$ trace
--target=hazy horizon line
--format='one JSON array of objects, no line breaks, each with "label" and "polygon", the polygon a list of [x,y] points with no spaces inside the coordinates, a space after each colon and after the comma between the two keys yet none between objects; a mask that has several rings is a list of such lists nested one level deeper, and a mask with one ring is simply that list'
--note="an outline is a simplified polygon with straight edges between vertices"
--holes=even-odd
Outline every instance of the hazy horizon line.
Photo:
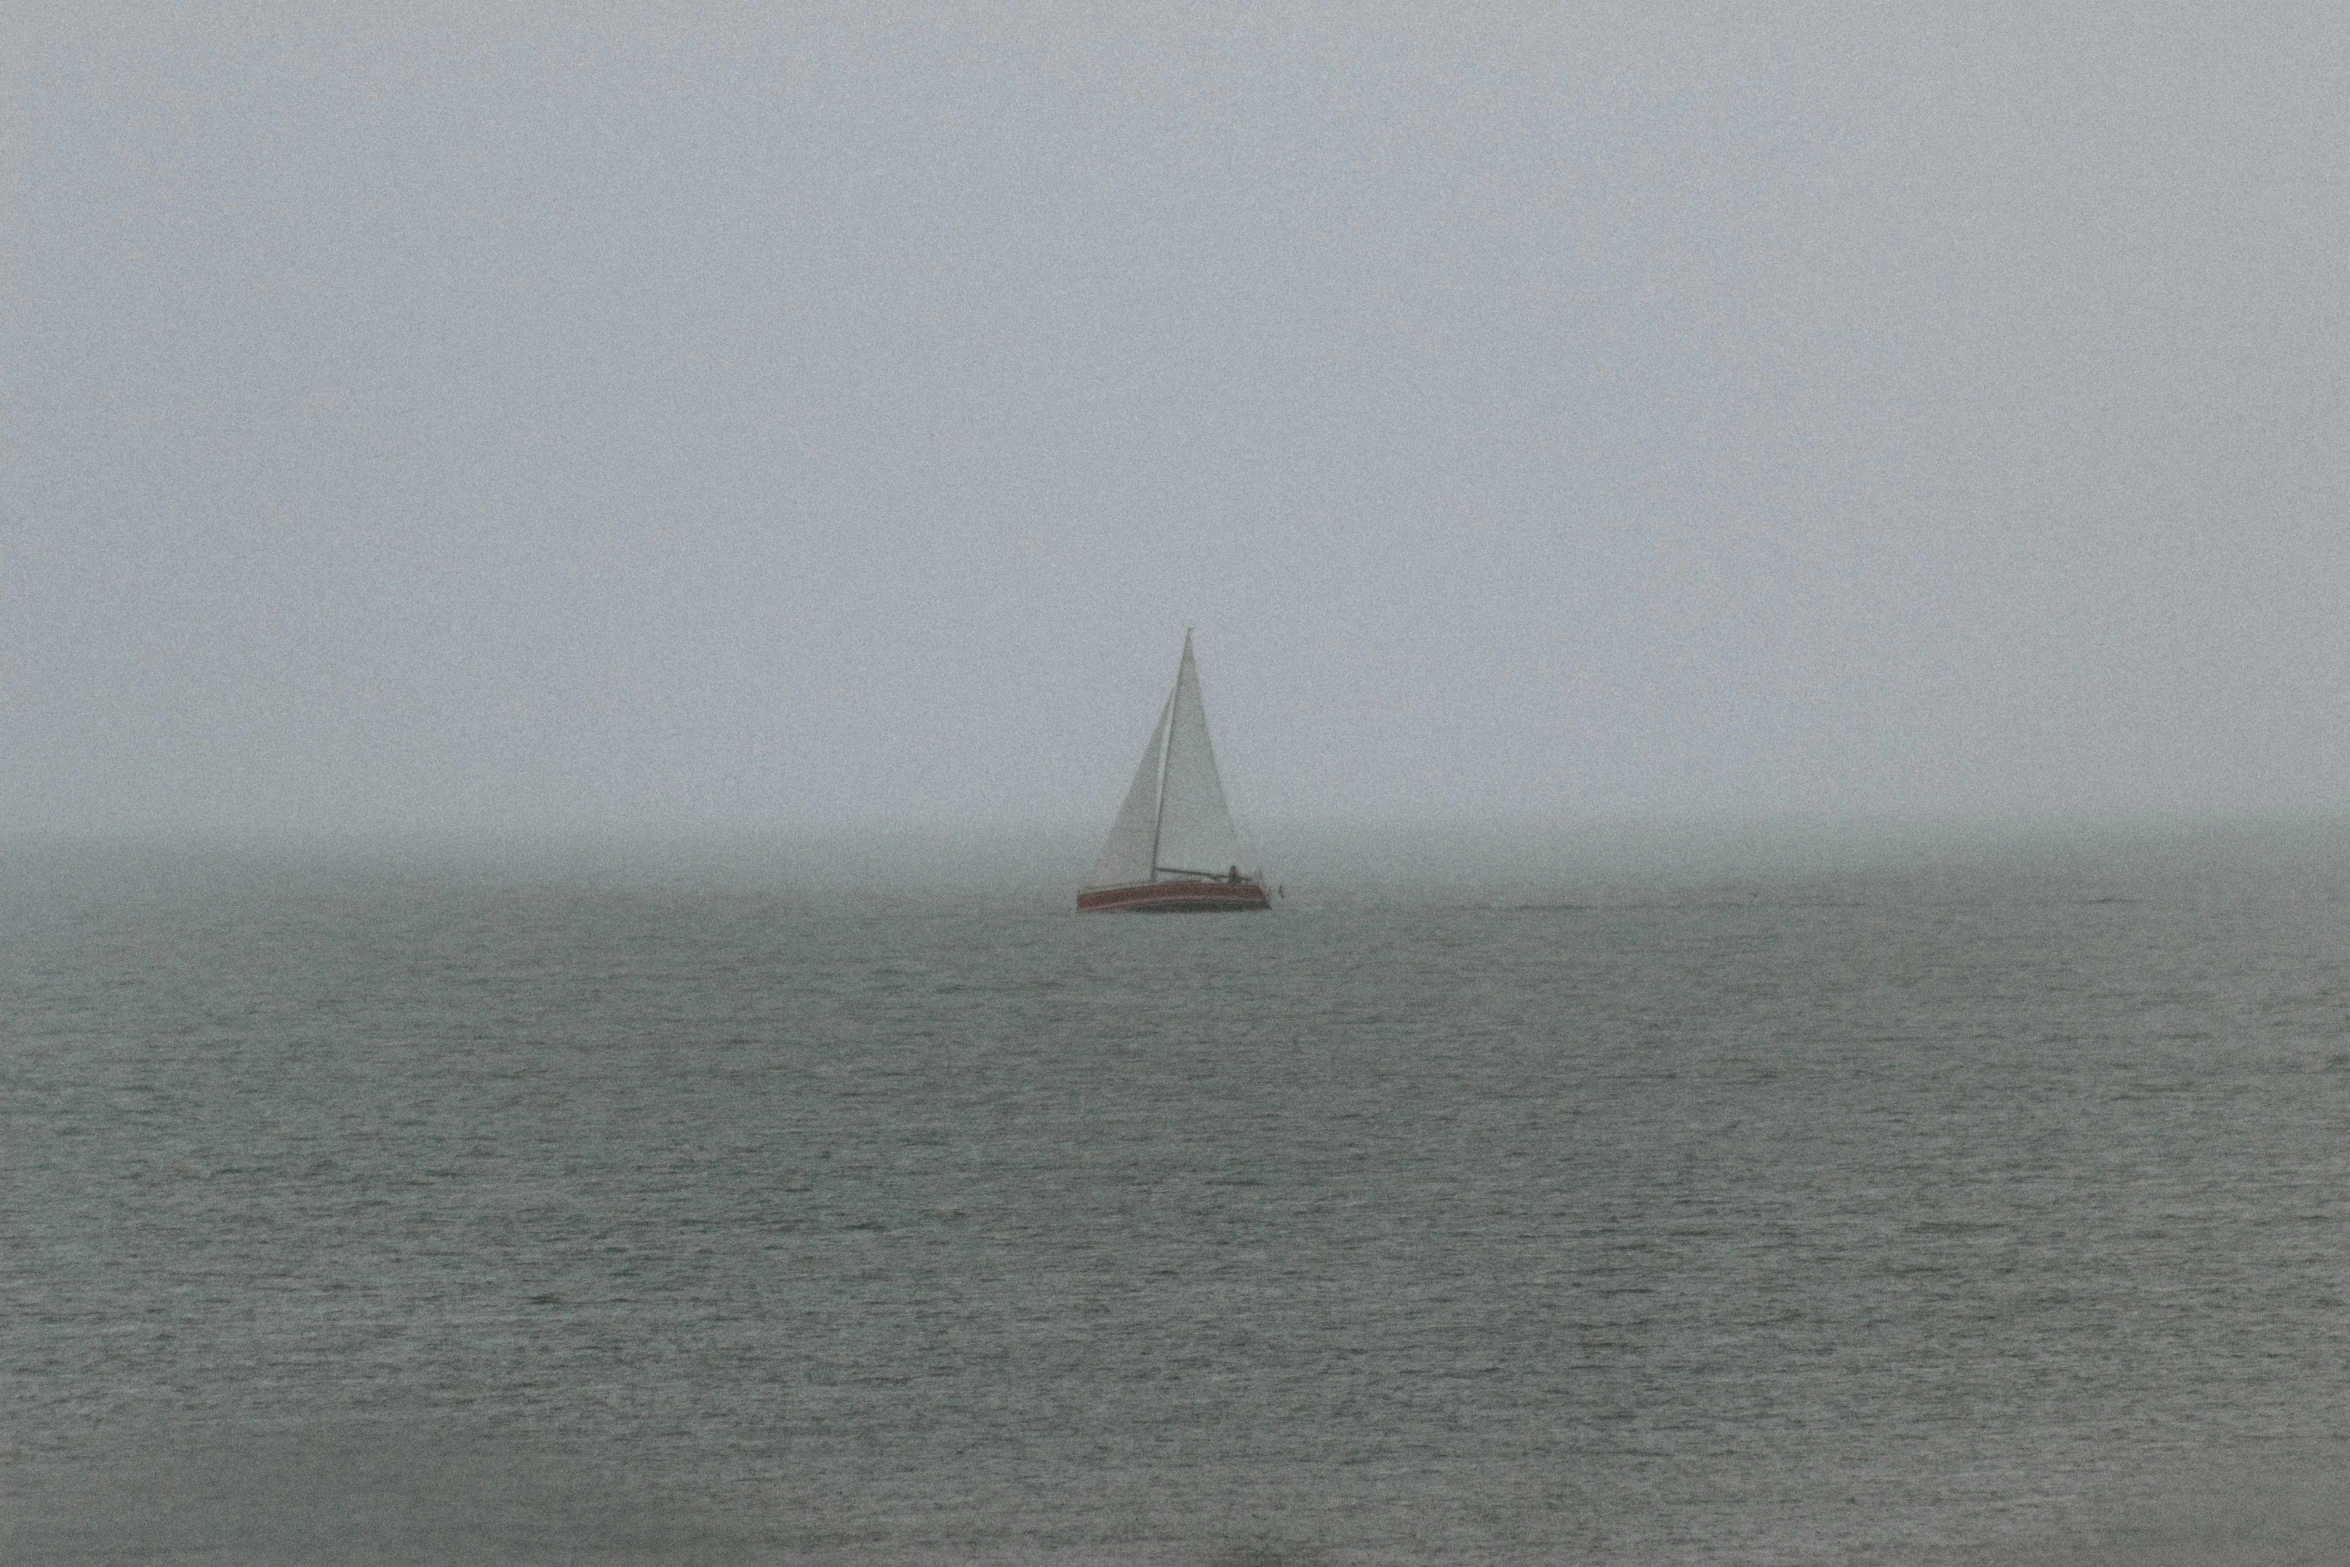
[{"label": "hazy horizon line", "polygon": [[[1761,879],[1892,875],[2036,880],[2051,875],[2122,881],[2226,878],[2243,872],[2333,882],[2350,873],[2350,813],[2259,816],[1951,816],[1905,819],[1771,816],[1590,820],[1488,819],[1404,822],[1335,818],[1269,825],[1243,839],[1250,867],[1294,891],[1428,887],[1563,899]],[[0,834],[0,859],[14,888],[208,884],[216,872],[233,881],[426,875],[494,883],[905,892],[954,887],[1021,888],[1024,902],[1074,889],[1094,860],[1099,829],[1039,821],[1006,824],[870,819],[855,823],[669,823],[492,830],[95,834]]]}]

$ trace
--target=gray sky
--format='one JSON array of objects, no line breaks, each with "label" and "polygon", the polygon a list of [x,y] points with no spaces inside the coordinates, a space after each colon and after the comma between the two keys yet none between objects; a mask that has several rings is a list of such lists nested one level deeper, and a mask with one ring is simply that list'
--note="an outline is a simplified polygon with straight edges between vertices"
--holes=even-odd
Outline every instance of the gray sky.
[{"label": "gray sky", "polygon": [[1638,6],[1449,17],[1450,8],[1145,9],[701,10],[655,21],[587,8],[483,23],[466,8],[250,7],[198,25],[161,8],[20,14],[6,26],[0,824],[111,831],[982,819],[1107,827],[1191,623],[1240,822],[1303,818],[2279,810],[2338,806],[2350,745],[2350,14],[2338,6]]}]

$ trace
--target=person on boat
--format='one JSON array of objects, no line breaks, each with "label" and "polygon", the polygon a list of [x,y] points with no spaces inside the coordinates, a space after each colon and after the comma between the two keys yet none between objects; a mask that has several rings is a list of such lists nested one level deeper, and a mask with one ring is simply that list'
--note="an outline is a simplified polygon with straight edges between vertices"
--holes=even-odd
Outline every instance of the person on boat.
[{"label": "person on boat", "polygon": [[1227,880],[1233,884],[1239,884],[1242,879],[1241,873],[1236,864],[1229,867]]}]

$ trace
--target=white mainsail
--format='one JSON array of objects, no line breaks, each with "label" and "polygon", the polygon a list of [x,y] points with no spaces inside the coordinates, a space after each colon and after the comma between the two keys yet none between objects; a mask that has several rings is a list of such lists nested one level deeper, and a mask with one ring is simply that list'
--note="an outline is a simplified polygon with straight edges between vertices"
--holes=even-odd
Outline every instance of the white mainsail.
[{"label": "white mainsail", "polygon": [[1176,684],[1162,712],[1117,818],[1086,885],[1087,890],[1154,882],[1164,874],[1222,874],[1240,863],[1239,845],[1213,755],[1190,635],[1187,631]]},{"label": "white mainsail", "polygon": [[1188,630],[1172,702],[1160,806],[1160,824],[1154,871],[1197,871],[1220,876],[1240,861],[1239,846],[1213,754]]}]

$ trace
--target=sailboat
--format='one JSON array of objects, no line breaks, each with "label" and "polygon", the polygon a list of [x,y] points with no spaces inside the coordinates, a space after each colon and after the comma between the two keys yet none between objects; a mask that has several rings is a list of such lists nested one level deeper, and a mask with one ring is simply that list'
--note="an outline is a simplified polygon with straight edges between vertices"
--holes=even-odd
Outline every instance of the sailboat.
[{"label": "sailboat", "polygon": [[1271,904],[1260,875],[1239,870],[1239,846],[1210,743],[1190,632],[1187,628],[1177,677],[1113,826],[1089,878],[1076,897],[1079,912],[1189,912],[1267,909]]}]

